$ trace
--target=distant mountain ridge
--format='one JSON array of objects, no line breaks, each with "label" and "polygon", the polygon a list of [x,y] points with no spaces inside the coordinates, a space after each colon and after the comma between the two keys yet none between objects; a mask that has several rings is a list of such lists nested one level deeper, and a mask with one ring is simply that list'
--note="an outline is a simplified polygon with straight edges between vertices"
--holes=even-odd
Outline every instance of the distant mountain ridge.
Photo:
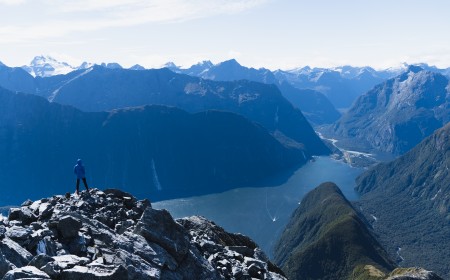
[{"label": "distant mountain ridge", "polygon": [[112,69],[96,66],[86,70],[79,70],[62,77],[58,76],[36,80],[39,87],[37,94],[58,103],[71,105],[85,111],[102,111],[151,104],[174,106],[190,112],[197,112],[212,109],[229,111],[240,114],[251,120],[259,123],[279,137],[305,146],[307,152],[314,155],[330,153],[329,149],[324,145],[300,111],[292,106],[281,94],[275,86],[242,80],[233,82],[217,82],[175,73],[166,69],[159,69],[136,71],[121,69]]},{"label": "distant mountain ridge", "polygon": [[72,169],[77,158],[82,158],[87,166],[88,183],[92,186],[120,187],[133,192],[139,196],[158,200],[220,192],[236,187],[253,186],[260,181],[305,163],[311,158],[303,148],[283,145],[272,136],[262,127],[238,115],[228,112],[208,111],[191,114],[176,108],[161,106],[150,106],[102,112],[86,113],[71,107],[49,102],[38,96],[10,92],[0,89],[0,176],[1,184],[18,186],[1,195],[0,205],[10,205],[18,202],[25,193],[31,198],[52,193],[65,187],[67,191],[74,191],[74,177]]},{"label": "distant mountain ridge", "polygon": [[450,256],[450,244],[448,240],[450,233],[449,215],[450,203],[450,123],[428,137],[410,151],[392,162],[379,164],[361,175],[357,180],[357,191],[362,194],[361,200],[357,202],[367,219],[372,222],[375,231],[379,236],[382,243],[391,255],[396,257],[401,266],[419,265],[432,269],[447,279],[450,277],[450,270],[448,263]]},{"label": "distant mountain ridge", "polygon": [[450,120],[450,91],[448,78],[438,73],[427,71],[419,67],[411,66],[406,72],[377,86],[373,89],[360,97],[349,111],[340,118],[333,128],[335,134],[348,138],[353,138],[357,141],[375,149],[396,154],[402,154],[411,149],[426,137],[442,126]]},{"label": "distant mountain ridge", "polygon": [[[50,56],[46,55],[35,56],[29,65],[25,65],[21,67],[23,69],[28,72],[31,76],[36,77],[50,77],[60,75],[64,75],[74,71],[88,69],[96,64],[85,62],[78,66],[73,66],[66,62],[61,62]],[[122,68],[121,64],[115,63],[101,63],[100,66],[111,69]],[[129,69],[136,70],[141,70],[146,69],[139,65],[134,65]]]},{"label": "distant mountain ridge", "polygon": [[296,88],[286,81],[279,81],[277,77],[270,70],[263,68],[258,69],[245,67],[239,64],[234,58],[215,65],[209,61],[205,61],[198,64],[194,65],[187,69],[181,69],[173,64],[169,65],[169,69],[175,72],[203,78],[216,81],[232,81],[245,80],[254,81],[266,84],[274,84],[279,88],[284,97],[290,101],[295,106],[300,109],[311,123],[318,125],[335,122],[341,115],[334,107],[326,97],[319,92],[306,89],[300,89]]}]

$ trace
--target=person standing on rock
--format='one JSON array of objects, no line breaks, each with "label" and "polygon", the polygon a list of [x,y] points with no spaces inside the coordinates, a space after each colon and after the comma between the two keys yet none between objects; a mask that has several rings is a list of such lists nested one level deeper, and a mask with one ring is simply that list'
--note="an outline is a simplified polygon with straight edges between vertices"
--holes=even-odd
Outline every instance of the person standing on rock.
[{"label": "person standing on rock", "polygon": [[89,190],[85,176],[85,169],[83,165],[82,164],[82,160],[78,158],[77,163],[74,167],[74,172],[77,177],[76,184],[76,194],[79,195],[79,188],[80,180],[81,178],[87,191],[89,191]]}]

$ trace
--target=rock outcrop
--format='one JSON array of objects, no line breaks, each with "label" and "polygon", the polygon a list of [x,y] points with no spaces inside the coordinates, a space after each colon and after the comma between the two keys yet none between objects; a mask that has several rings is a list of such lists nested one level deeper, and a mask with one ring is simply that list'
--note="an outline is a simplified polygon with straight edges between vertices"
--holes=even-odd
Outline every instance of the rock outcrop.
[{"label": "rock outcrop", "polygon": [[236,279],[286,279],[280,269],[273,265],[252,240],[242,235],[228,233],[213,223],[201,217],[192,217],[175,221],[166,210],[157,210],[152,208],[149,200],[138,200],[128,193],[119,190],[109,189],[102,191],[93,189],[88,192],[82,192],[80,196],[66,195],[59,195],[33,202],[28,200],[19,208],[12,208],[8,217],[0,220],[0,276],[7,280],[28,278],[37,279],[112,279]]}]

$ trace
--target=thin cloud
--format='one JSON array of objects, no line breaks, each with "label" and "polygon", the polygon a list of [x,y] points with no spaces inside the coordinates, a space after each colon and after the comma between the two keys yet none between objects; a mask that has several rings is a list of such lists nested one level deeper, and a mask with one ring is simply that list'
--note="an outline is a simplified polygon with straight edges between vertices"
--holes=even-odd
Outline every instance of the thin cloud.
[{"label": "thin cloud", "polygon": [[24,0],[0,0],[0,5],[6,5],[11,6],[23,4],[26,1]]},{"label": "thin cloud", "polygon": [[[160,23],[181,22],[201,18],[210,17],[222,14],[236,14],[260,6],[270,0],[155,0],[151,1],[133,0],[68,0],[64,1],[46,0],[34,0],[42,6],[42,15],[39,22],[29,22],[22,20],[14,24],[4,24],[0,29],[0,43],[12,43],[25,42],[31,40],[42,40],[50,38],[56,38],[76,32],[86,32],[99,30],[107,28],[127,27],[151,23]],[[25,0],[0,0],[0,3],[23,3]]]}]

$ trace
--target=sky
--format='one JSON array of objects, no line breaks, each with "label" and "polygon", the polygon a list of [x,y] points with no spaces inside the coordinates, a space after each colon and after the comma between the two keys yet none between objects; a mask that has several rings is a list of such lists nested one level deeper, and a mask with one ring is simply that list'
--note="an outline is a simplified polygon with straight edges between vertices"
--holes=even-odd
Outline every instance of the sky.
[{"label": "sky", "polygon": [[48,55],[76,66],[85,61],[94,63],[117,62],[126,67],[139,64],[147,68],[158,68],[170,61],[182,67],[187,67],[200,61],[209,60],[215,63],[234,58],[247,67],[278,69],[290,69],[303,66],[330,67],[343,65],[370,66],[379,69],[398,66],[402,63],[426,63],[443,68],[450,67],[450,1],[443,0],[282,0],[75,0],[0,0],[0,61],[9,66],[19,66],[27,64],[37,55]]}]

